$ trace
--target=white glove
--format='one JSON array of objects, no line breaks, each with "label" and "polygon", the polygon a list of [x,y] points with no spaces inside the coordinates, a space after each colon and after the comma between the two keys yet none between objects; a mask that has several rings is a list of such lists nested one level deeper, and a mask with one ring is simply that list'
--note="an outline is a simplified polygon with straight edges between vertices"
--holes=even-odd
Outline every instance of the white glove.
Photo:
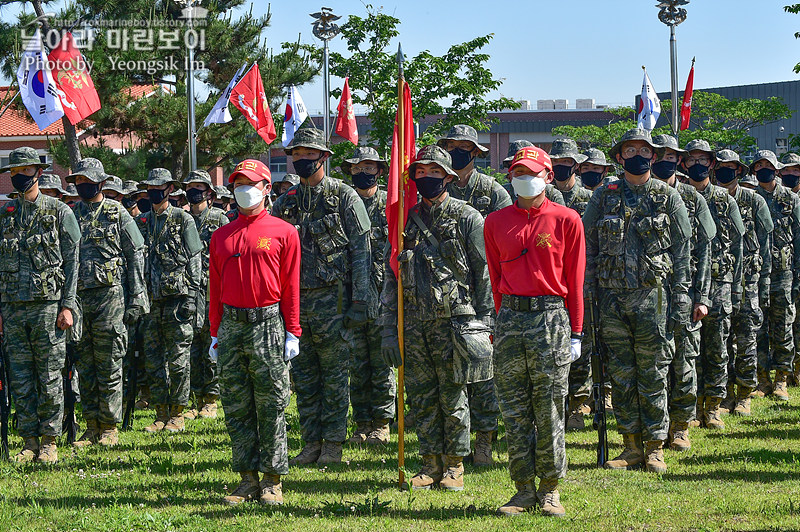
[{"label": "white glove", "polygon": [[575,362],[580,358],[581,354],[581,339],[571,338],[570,344],[571,356],[571,362]]},{"label": "white glove", "polygon": [[211,342],[208,353],[212,361],[216,363],[218,360],[218,341],[217,337],[211,336]]},{"label": "white glove", "polygon": [[299,355],[299,339],[294,335],[286,330],[285,349],[283,359],[287,363],[294,358]]}]

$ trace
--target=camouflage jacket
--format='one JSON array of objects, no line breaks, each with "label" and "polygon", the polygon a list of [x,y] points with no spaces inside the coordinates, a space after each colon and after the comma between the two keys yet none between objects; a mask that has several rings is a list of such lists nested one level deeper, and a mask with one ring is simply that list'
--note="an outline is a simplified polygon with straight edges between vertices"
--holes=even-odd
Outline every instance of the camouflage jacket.
[{"label": "camouflage jacket", "polygon": [[776,188],[771,192],[766,191],[763,187],[759,186],[755,189],[765,200],[769,209],[774,227],[772,235],[772,273],[787,271],[794,271],[794,280],[800,276],[800,199],[787,188],[780,184],[776,184]]},{"label": "camouflage jacket", "polygon": [[716,236],[712,239],[711,252],[711,273],[712,281],[716,282],[733,283],[732,292],[734,296],[742,294],[742,238],[744,234],[744,228],[736,200],[728,193],[727,189],[709,183],[701,192],[708,205],[709,209],[717,227]]},{"label": "camouflage jacket", "polygon": [[569,191],[560,191],[563,197],[566,206],[576,211],[581,216],[583,216],[587,205],[592,195],[592,191],[583,187],[579,179],[577,179],[574,185]]},{"label": "camouflage jacket", "polygon": [[712,303],[709,296],[711,287],[711,241],[716,235],[716,225],[712,217],[705,199],[693,186],[676,180],[673,187],[679,192],[686,208],[692,231],[690,242],[691,251],[690,276],[691,282],[689,295],[693,304],[700,304],[710,307]]},{"label": "camouflage jacket", "polygon": [[371,303],[368,314],[371,319],[375,319],[379,316],[380,296],[384,281],[386,247],[388,240],[388,223],[386,217],[386,208],[387,192],[382,190],[378,189],[374,195],[368,198],[361,197],[371,223],[370,236],[371,262],[371,277],[370,288],[372,292]]},{"label": "camouflage jacket", "polygon": [[[551,184],[546,184],[545,194],[548,199],[553,202],[563,206],[567,206],[566,205],[563,195],[555,186]],[[516,200],[516,195],[514,191],[511,182],[502,185],[503,187],[509,195],[512,203]]]},{"label": "camouflage jacket", "polygon": [[76,300],[80,231],[72,210],[65,204],[56,199],[40,193],[32,203],[18,197],[0,209],[0,294],[1,303],[40,301],[60,301],[60,306],[76,310]]},{"label": "camouflage jacket", "polygon": [[469,177],[467,184],[463,187],[456,186],[455,180],[450,182],[447,186],[449,194],[456,199],[462,200],[466,202],[474,208],[485,218],[489,214],[512,204],[511,198],[503,186],[490,176],[478,172],[474,169]]},{"label": "camouflage jacket", "polygon": [[215,207],[208,207],[197,215],[190,213],[194,219],[200,240],[203,247],[201,255],[201,260],[202,276],[201,285],[203,290],[207,289],[209,270],[209,247],[212,234],[220,227],[228,223],[229,220],[224,211]]},{"label": "camouflage jacket", "polygon": [[352,289],[351,301],[364,301],[370,306],[371,249],[370,244],[370,221],[363,203],[355,190],[337,179],[326,176],[314,187],[295,185],[277,199],[273,206],[272,214],[298,227],[301,244],[301,289],[320,288],[343,283]]},{"label": "camouflage jacket", "polygon": [[773,223],[769,208],[763,197],[755,191],[738,185],[733,196],[738,204],[744,228],[743,247],[743,285],[758,283],[758,293],[760,301],[769,301],[770,279],[772,264],[771,256]]}]

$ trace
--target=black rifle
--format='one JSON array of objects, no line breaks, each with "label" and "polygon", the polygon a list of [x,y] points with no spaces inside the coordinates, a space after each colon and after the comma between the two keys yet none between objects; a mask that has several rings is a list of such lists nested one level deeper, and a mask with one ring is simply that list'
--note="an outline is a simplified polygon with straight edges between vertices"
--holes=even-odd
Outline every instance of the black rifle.
[{"label": "black rifle", "polygon": [[131,426],[133,413],[135,408],[139,386],[138,381],[138,368],[139,360],[142,355],[143,336],[140,334],[141,318],[131,328],[133,348],[130,354],[127,380],[126,403],[122,425],[122,430],[129,430]]},{"label": "black rifle", "polygon": [[590,311],[591,353],[592,391],[594,406],[593,428],[598,431],[597,458],[597,466],[602,468],[608,460],[607,424],[604,400],[605,378],[605,366],[600,346],[598,326],[599,326],[599,317],[597,303],[593,296],[590,300]]},{"label": "black rifle", "polygon": [[5,352],[2,335],[0,335],[0,459],[5,460],[9,459],[9,452],[8,439],[10,411],[11,407],[10,402],[9,377],[8,365],[6,361]]},{"label": "black rifle", "polygon": [[62,423],[62,434],[66,433],[68,443],[71,444],[75,441],[76,433],[78,429],[75,417],[75,407],[76,399],[73,387],[73,382],[75,359],[75,346],[72,342],[67,342],[66,347],[66,354],[65,365],[62,371],[62,377],[64,392],[64,415]]}]

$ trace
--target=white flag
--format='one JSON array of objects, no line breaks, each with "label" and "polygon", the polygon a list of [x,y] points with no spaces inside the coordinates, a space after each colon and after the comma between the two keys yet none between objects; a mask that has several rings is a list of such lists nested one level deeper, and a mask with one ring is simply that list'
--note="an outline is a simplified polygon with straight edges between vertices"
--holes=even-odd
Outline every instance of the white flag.
[{"label": "white flag", "polygon": [[284,124],[282,136],[282,143],[285,148],[293,138],[295,133],[307,118],[308,116],[307,110],[299,93],[293,84],[290,88],[284,115]]},{"label": "white flag", "polygon": [[641,98],[639,104],[638,127],[651,132],[655,127],[661,111],[661,105],[658,97],[645,70],[644,75]]},{"label": "white flag", "polygon": [[232,117],[228,106],[231,93],[233,88],[238,82],[245,71],[247,63],[244,63],[230,82],[203,123],[203,127],[206,127],[213,123],[227,123],[231,121]]},{"label": "white flag", "polygon": [[40,129],[45,129],[64,115],[63,107],[58,96],[58,91],[43,48],[40,32],[38,28],[29,42],[21,58],[21,63],[17,71],[17,78],[23,103]]}]

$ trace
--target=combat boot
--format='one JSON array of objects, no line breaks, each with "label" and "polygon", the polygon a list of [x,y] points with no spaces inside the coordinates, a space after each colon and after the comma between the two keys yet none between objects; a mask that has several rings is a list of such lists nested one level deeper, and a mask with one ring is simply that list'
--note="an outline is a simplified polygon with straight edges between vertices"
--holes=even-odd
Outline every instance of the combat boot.
[{"label": "combat boot", "polygon": [[342,442],[337,442],[323,441],[321,448],[320,456],[317,461],[318,464],[336,464],[341,463],[342,453]]},{"label": "combat boot", "polygon": [[688,451],[691,447],[691,443],[689,437],[689,428],[688,423],[684,422],[672,421],[670,429],[670,449],[681,452]]},{"label": "combat boot", "polygon": [[23,447],[21,451],[14,456],[13,461],[19,463],[29,463],[35,461],[39,454],[40,446],[38,437],[25,437],[23,440]]},{"label": "combat boot", "polygon": [[794,359],[793,366],[793,370],[791,375],[792,379],[792,385],[796,387],[796,386],[800,386],[800,356],[796,355]]},{"label": "combat boot", "polygon": [[169,412],[168,405],[155,405],[156,416],[154,422],[150,425],[144,428],[144,431],[151,433],[162,431],[169,420]]},{"label": "combat boot", "polygon": [[97,420],[86,420],[87,427],[86,430],[80,438],[72,443],[72,446],[77,448],[86,447],[96,443],[100,433],[99,426]]},{"label": "combat boot", "polygon": [[198,414],[199,418],[210,419],[216,419],[218,411],[217,400],[218,396],[214,395],[206,395],[203,399],[203,404]]},{"label": "combat boot", "polygon": [[718,430],[725,430],[725,425],[721,417],[721,413],[720,406],[722,399],[714,397],[706,397],[706,400],[704,426],[709,429]]},{"label": "combat boot", "polygon": [[542,515],[552,517],[565,517],[565,510],[560,501],[560,496],[557,489],[558,479],[554,478],[552,479],[541,479],[536,495],[541,508]]},{"label": "combat boot", "polygon": [[181,405],[170,405],[170,417],[168,421],[164,426],[164,430],[173,433],[181,432],[185,430],[185,423],[182,414],[184,407]]},{"label": "combat boot", "polygon": [[260,494],[260,487],[257,472],[253,471],[240,472],[241,482],[233,492],[223,498],[223,503],[232,506],[248,501],[252,500]]},{"label": "combat boot", "polygon": [[733,414],[740,416],[751,416],[751,401],[750,396],[753,390],[754,389],[740,385],[738,387],[737,403],[734,409]]},{"label": "combat boot", "polygon": [[569,401],[569,414],[566,423],[566,431],[584,430],[585,426],[582,409],[582,402],[578,401],[571,397]]},{"label": "combat boot", "polygon": [[150,391],[149,386],[142,386],[140,389],[139,399],[135,402],[135,409],[140,410],[144,410],[150,408]]},{"label": "combat boot", "polygon": [[371,422],[367,421],[356,421],[356,428],[353,434],[348,441],[349,443],[356,444],[361,444],[366,442],[368,436],[371,430]]},{"label": "combat boot", "polygon": [[667,469],[664,459],[662,440],[646,441],[646,454],[645,458],[646,468],[647,472],[662,473],[666,473]]},{"label": "combat boot", "polygon": [[773,392],[773,386],[770,377],[769,371],[759,369],[757,372],[758,383],[753,396],[762,398],[769,395]]},{"label": "combat boot", "polygon": [[538,501],[536,491],[532,482],[523,483],[517,482],[515,484],[517,491],[508,502],[497,510],[497,514],[503,516],[513,516],[522,514],[535,508]]},{"label": "combat boot", "polygon": [[696,415],[695,419],[689,422],[688,425],[690,427],[702,427],[705,420],[705,406],[706,398],[703,396],[698,396],[696,402]]},{"label": "combat boot", "polygon": [[623,434],[624,449],[621,454],[614,459],[606,462],[604,468],[617,470],[626,469],[632,469],[639,468],[644,462],[644,457],[641,439],[641,433],[635,434]]},{"label": "combat boot", "polygon": [[788,401],[789,399],[787,384],[787,378],[788,374],[784,371],[778,370],[776,373],[773,388],[772,394],[777,400],[782,401]]},{"label": "combat boot", "polygon": [[442,479],[443,474],[441,460],[439,455],[423,455],[423,465],[421,469],[410,481],[413,489],[427,490],[439,483]]},{"label": "combat boot", "polygon": [[106,447],[111,447],[116,446],[119,442],[119,434],[117,429],[116,424],[100,424],[101,433],[100,433],[98,441],[99,444]]},{"label": "combat boot", "polygon": [[196,408],[192,408],[182,412],[182,417],[186,420],[193,420],[197,418],[199,414],[199,410]]},{"label": "combat boot", "polygon": [[492,453],[492,443],[494,432],[476,432],[475,446],[473,454],[473,465],[477,467],[490,466],[494,464]]},{"label": "combat boot", "polygon": [[55,464],[58,460],[56,441],[56,437],[46,435],[42,437],[38,456],[36,459],[37,462],[42,463]]},{"label": "combat boot", "polygon": [[725,399],[721,402],[720,407],[721,413],[728,414],[732,413],[736,405],[737,398],[736,393],[736,388],[735,384],[728,384],[726,391],[726,395]]},{"label": "combat boot", "polygon": [[463,457],[459,456],[445,456],[445,470],[439,484],[442,489],[449,491],[462,491],[464,488],[464,482],[463,478],[464,474]]},{"label": "combat boot", "polygon": [[264,474],[260,484],[260,494],[259,503],[267,505],[283,505],[282,486],[280,475],[273,475],[265,473]]},{"label": "combat boot", "polygon": [[299,454],[288,463],[293,466],[298,465],[306,465],[316,463],[320,456],[321,452],[321,443],[318,441],[314,442],[307,442]]},{"label": "combat boot", "polygon": [[389,443],[390,435],[390,431],[389,420],[379,420],[372,423],[372,429],[366,439],[366,443],[370,445],[385,445]]}]

